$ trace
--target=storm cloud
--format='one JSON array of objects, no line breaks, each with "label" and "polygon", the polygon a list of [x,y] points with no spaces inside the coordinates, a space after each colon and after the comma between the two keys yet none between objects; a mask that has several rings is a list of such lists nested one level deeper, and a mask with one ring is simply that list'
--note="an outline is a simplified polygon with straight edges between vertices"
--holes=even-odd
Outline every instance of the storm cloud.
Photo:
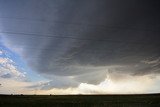
[{"label": "storm cloud", "polygon": [[[106,79],[107,72],[121,74],[128,74],[133,76],[140,75],[160,73],[160,30],[160,7],[159,9],[160,2],[158,1],[147,0],[143,1],[135,0],[130,1],[126,0],[46,0],[16,0],[12,1],[4,0],[0,0],[0,35],[5,45],[21,55],[32,69],[48,78],[52,79],[54,75],[69,78],[73,81],[74,85],[83,82],[88,83],[97,84]],[[67,86],[72,83],[67,83]]]}]

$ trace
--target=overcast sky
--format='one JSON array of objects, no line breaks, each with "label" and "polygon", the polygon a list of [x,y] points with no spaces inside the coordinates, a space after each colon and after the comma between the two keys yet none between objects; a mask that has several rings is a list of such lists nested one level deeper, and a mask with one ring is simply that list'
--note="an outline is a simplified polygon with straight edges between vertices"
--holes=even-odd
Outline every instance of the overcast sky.
[{"label": "overcast sky", "polygon": [[[47,94],[51,93],[58,94],[88,94],[127,93],[143,93],[160,92],[160,87],[158,83],[160,82],[160,36],[160,2],[151,0],[72,0],[0,0],[0,83],[0,93],[10,94],[11,93],[17,93],[32,94],[36,92],[38,94]],[[16,83],[16,85],[11,85],[11,83]]]}]

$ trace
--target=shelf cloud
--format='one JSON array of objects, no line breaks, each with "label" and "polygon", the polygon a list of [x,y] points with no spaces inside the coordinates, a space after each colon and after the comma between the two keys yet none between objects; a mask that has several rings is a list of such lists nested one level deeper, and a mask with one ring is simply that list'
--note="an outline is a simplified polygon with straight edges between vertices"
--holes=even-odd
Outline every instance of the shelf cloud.
[{"label": "shelf cloud", "polygon": [[[16,0],[12,1],[0,0],[0,34],[2,42],[4,45],[20,55],[31,69],[51,80],[48,89],[55,87],[59,88],[74,87],[80,86],[84,83],[96,85],[105,80],[108,73],[114,75],[112,79],[118,79],[123,80],[124,76],[120,76],[120,74],[134,76],[132,77],[159,74],[160,72],[160,32],[159,30],[160,26],[159,4],[160,2],[148,0],[144,2],[136,0],[132,1],[122,0],[77,0],[47,0],[47,2],[44,0],[22,0],[20,1]],[[10,77],[7,74],[5,78]]]}]

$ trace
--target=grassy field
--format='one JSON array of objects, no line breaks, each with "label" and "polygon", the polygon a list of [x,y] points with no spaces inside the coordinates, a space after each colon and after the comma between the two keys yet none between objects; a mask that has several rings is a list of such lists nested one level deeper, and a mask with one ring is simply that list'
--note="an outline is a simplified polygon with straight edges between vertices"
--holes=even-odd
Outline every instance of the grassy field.
[{"label": "grassy field", "polygon": [[160,94],[146,94],[142,95],[50,95],[52,96],[46,95],[0,95],[0,107],[160,107]]}]

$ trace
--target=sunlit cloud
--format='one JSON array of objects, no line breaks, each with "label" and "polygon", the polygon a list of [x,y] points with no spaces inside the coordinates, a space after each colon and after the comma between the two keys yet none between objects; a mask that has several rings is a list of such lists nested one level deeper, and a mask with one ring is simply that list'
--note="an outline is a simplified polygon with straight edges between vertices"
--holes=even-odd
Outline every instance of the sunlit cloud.
[{"label": "sunlit cloud", "polygon": [[[64,89],[60,88],[53,88],[48,90],[44,90],[39,88],[37,88],[37,94],[71,94],[135,94],[150,93],[154,93],[152,92],[156,91],[151,88],[156,84],[159,82],[160,82],[160,78],[159,80],[160,75],[157,76],[153,75],[138,76],[134,77],[127,75],[129,76],[125,78],[121,81],[117,81],[111,80],[113,79],[109,77],[105,79],[105,80],[98,84],[97,85],[85,83],[81,83],[78,87],[72,87]],[[160,86],[157,85],[155,88],[156,88],[156,90],[160,90]],[[154,77],[154,78],[151,77],[155,76]],[[44,85],[43,83],[42,85]]]},{"label": "sunlit cloud", "polygon": [[4,54],[2,53],[4,52],[0,50],[0,55]]},{"label": "sunlit cloud", "polygon": [[[105,0],[101,1],[97,0],[89,1],[91,0],[82,0],[77,1],[71,0],[51,0],[43,1],[35,0],[34,2],[31,0],[16,0],[7,2],[4,0],[0,4],[0,72],[0,78],[3,86],[1,89],[3,93],[25,93],[34,94],[36,90],[36,94],[98,94],[121,93],[138,93],[159,92],[159,85],[158,85],[160,70],[160,34],[159,30],[160,20],[159,11],[157,11],[157,7],[149,4],[154,4],[153,0],[151,3],[147,2],[145,3],[137,1],[119,1]],[[9,84],[12,82],[16,84],[15,86]]]},{"label": "sunlit cloud", "polygon": [[0,77],[5,78],[11,78],[20,79],[24,79],[25,77],[25,73],[20,72],[16,66],[16,64],[15,66],[13,61],[14,60],[12,60],[8,58],[0,58]]}]

